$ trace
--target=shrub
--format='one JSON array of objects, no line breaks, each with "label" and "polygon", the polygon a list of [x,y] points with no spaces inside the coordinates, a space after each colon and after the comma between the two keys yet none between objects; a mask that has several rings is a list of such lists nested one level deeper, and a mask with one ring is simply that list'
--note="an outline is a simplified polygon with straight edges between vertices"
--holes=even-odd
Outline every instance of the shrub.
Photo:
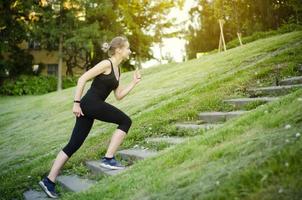
[{"label": "shrub", "polygon": [[[8,79],[4,81],[0,89],[0,94],[5,95],[36,95],[43,94],[51,92],[56,91],[57,87],[57,77],[53,76],[37,76],[21,75],[16,78],[12,79]],[[75,86],[77,82],[78,77],[63,77],[62,81],[62,85],[63,89]]]}]

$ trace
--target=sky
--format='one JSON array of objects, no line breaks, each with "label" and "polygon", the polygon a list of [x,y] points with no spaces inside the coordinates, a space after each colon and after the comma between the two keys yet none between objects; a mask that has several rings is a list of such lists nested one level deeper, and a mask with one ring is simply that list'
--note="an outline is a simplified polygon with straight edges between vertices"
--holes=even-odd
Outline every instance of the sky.
[{"label": "sky", "polygon": [[[167,39],[163,39],[163,46],[162,51],[163,55],[170,54],[175,62],[182,62],[185,55],[185,45],[186,41],[182,39],[176,38],[165,38]],[[170,18],[176,17],[176,23],[183,22],[185,22],[185,26],[188,26],[189,22],[189,14],[188,12],[190,8],[196,4],[196,0],[186,0],[184,6],[182,10],[180,10],[177,8],[173,8],[170,13],[167,17]],[[142,63],[142,67],[145,68],[160,64],[157,60],[153,59],[150,60],[144,63]],[[160,50],[159,45],[156,45],[151,47],[152,52],[154,57],[159,58],[160,58]],[[162,61],[162,64],[167,63],[167,61]]]}]

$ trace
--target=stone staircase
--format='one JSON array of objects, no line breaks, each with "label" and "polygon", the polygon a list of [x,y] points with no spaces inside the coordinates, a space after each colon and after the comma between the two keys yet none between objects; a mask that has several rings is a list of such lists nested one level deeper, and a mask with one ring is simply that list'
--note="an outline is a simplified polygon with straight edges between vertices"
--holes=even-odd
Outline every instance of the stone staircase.
[{"label": "stone staircase", "polygon": [[[118,151],[116,154],[120,156],[124,161],[127,161],[130,166],[128,166],[124,169],[116,170],[112,170],[104,168],[100,166],[100,160],[89,160],[85,162],[86,166],[90,170],[93,175],[101,174],[107,176],[113,176],[118,174],[130,168],[132,164],[133,164],[137,161],[153,157],[158,155],[157,151],[139,148],[131,148]],[[71,192],[81,192],[87,190],[94,185],[96,181],[85,178],[75,175],[59,175],[56,180],[56,182],[58,185]],[[144,140],[148,143],[167,143],[173,145],[179,144],[185,141],[187,138],[179,137],[170,137],[164,136],[166,137],[157,137],[147,138]],[[25,200],[44,200],[49,199],[45,193],[39,189],[40,190],[35,190],[31,189],[23,193],[23,195]]]},{"label": "stone staircase", "polygon": [[[302,76],[294,76],[296,77],[291,77],[284,79],[280,81],[278,86],[263,87],[257,88],[251,88],[247,90],[249,97],[244,97],[232,99],[227,99],[223,100],[224,103],[228,103],[234,107],[235,111],[227,112],[219,112],[215,111],[209,112],[202,112],[198,114],[199,121],[178,122],[174,124],[177,129],[199,130],[203,130],[205,132],[211,129],[216,128],[223,126],[223,123],[230,119],[238,117],[252,111],[252,110],[248,111],[243,109],[250,104],[255,104],[259,105],[270,102],[275,101],[279,99],[281,95],[285,95],[297,89],[302,88]],[[302,74],[302,66],[297,70]]]},{"label": "stone staircase", "polygon": [[[276,95],[286,94],[292,91],[293,89],[302,88],[302,76],[284,79],[280,82],[281,86],[275,86],[249,89],[250,97],[234,99],[227,99],[223,102],[233,105],[236,110],[229,112],[204,112],[197,114],[200,121],[184,122],[179,122],[175,124],[177,129],[181,129],[198,130],[202,129],[205,131],[223,126],[223,123],[230,119],[238,117],[250,112],[252,111],[242,110],[247,104],[257,102],[265,103],[274,101],[280,98]],[[113,176],[123,172],[130,168],[137,161],[150,158],[158,155],[159,151],[137,148],[131,148],[118,151],[117,153],[121,158],[123,160],[129,164],[125,169],[119,170],[109,170],[100,166],[100,160],[89,160],[85,162],[86,166],[90,170],[92,174],[101,174],[107,176]],[[96,181],[75,175],[61,175],[57,177],[57,183],[68,191],[75,192],[81,192],[87,190],[94,185]],[[154,137],[144,139],[148,143],[166,143],[172,145],[176,145],[186,141],[188,137],[169,137]],[[49,199],[43,191],[31,189],[23,193],[23,195],[25,200],[42,200]],[[264,96],[262,95],[275,95],[273,96]],[[301,72],[302,74],[302,67]]]},{"label": "stone staircase", "polygon": [[302,84],[296,84],[292,85],[288,85],[272,86],[268,87],[252,88],[248,90],[251,96],[262,96],[266,95],[271,96],[279,95],[283,95],[287,94],[296,89],[302,88]]},{"label": "stone staircase", "polygon": [[280,85],[291,85],[298,84],[302,84],[302,76],[295,76],[297,77],[292,77],[285,79],[281,81],[280,80]]},{"label": "stone staircase", "polygon": [[57,177],[57,182],[58,182],[66,189],[73,192],[79,192],[84,191],[88,189],[96,183],[95,181],[87,179],[82,178],[76,175],[62,175]]},{"label": "stone staircase", "polygon": [[165,136],[163,137],[159,137],[147,138],[144,140],[148,143],[160,143],[162,142],[167,143],[172,145],[177,144],[183,143],[186,139],[187,138],[179,137],[172,136],[174,137],[169,136]]},{"label": "stone staircase", "polygon": [[224,122],[232,118],[234,118],[242,115],[250,111],[238,110],[238,111],[224,112],[203,112],[198,114],[199,118],[207,123],[213,123]]},{"label": "stone staircase", "polygon": [[211,123],[204,124],[200,124],[192,122],[179,122],[181,123],[176,123],[175,125],[177,129],[184,129],[199,130],[201,129],[205,131],[212,129],[214,129],[219,127],[223,124],[209,124]]},{"label": "stone staircase", "polygon": [[256,97],[254,98],[243,98],[231,99],[225,100],[222,102],[228,103],[232,105],[237,109],[241,109],[247,105],[251,103],[258,102],[262,103],[266,103],[274,101],[280,99],[277,97]]}]

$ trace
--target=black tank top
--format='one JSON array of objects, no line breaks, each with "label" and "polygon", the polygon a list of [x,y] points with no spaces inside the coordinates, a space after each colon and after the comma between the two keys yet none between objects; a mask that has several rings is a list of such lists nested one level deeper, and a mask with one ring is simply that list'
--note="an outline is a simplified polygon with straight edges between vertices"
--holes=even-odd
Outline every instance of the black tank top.
[{"label": "black tank top", "polygon": [[[116,79],[116,77],[113,69],[113,65],[110,59],[107,59],[110,61],[111,65],[111,70],[110,74],[103,74],[103,73],[96,76],[93,80],[91,86],[87,92],[87,95],[96,97],[101,98],[104,102],[107,97],[108,97],[112,90],[116,89],[117,88],[119,84],[119,80]],[[120,70],[118,67],[119,74],[119,78],[120,80]]]}]

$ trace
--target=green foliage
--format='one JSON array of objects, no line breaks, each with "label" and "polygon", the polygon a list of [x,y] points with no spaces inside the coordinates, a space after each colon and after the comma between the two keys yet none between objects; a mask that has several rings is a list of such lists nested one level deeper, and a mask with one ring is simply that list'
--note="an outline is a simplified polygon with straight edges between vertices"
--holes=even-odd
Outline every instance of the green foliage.
[{"label": "green foliage", "polygon": [[[18,46],[23,40],[27,40],[28,36],[26,33],[29,31],[27,24],[29,23],[29,19],[26,17],[30,11],[32,2],[31,0],[26,0],[22,1],[0,1],[0,25],[1,23],[0,33],[1,37],[0,38],[0,77],[5,77],[7,76],[12,77],[17,76],[21,74],[31,74],[32,56],[27,52],[23,50]],[[3,54],[9,55],[5,60]]]},{"label": "green foliage", "polygon": [[62,83],[63,81],[62,87],[63,85],[63,89],[73,87],[77,85],[77,83],[78,77],[73,76],[75,77],[73,77],[67,76],[63,78]]},{"label": "green foliage", "polygon": [[[57,87],[57,77],[53,76],[34,76],[22,75],[14,79],[6,79],[0,89],[0,94],[3,95],[38,95],[56,91]],[[64,77],[63,80],[63,88],[67,88],[75,86],[77,82],[77,77]]]},{"label": "green foliage", "polygon": [[[302,25],[292,24],[286,24],[282,25],[279,29],[275,30],[268,31],[256,32],[249,36],[243,37],[242,39],[242,43],[244,44],[252,42],[256,40],[265,38],[273,36],[279,34],[286,33],[294,31],[302,30]],[[230,49],[239,46],[239,42],[238,38],[235,39],[227,43],[227,49]]]},{"label": "green foliage", "polygon": [[[260,0],[236,0],[238,1],[230,0],[217,0],[213,1],[205,0],[201,0],[197,5],[190,10],[191,18],[196,20],[199,24],[189,27],[189,34],[186,36],[189,42],[186,48],[187,52],[189,58],[195,58],[197,52],[208,52],[218,48],[220,33],[220,28],[218,22],[219,18],[225,21],[223,28],[224,36],[226,43],[235,39],[238,32],[242,34],[242,36],[249,36],[255,33],[257,34],[252,37],[247,39],[244,43],[251,41],[254,39],[270,36],[278,33],[276,32],[260,33],[257,32],[276,30],[284,24],[292,24],[286,27],[292,29],[295,24],[301,24],[302,15],[301,8],[301,1],[299,0],[284,1],[268,0],[264,1]],[[232,43],[231,47],[238,46]],[[291,31],[283,29],[286,32]]]},{"label": "green foliage", "polygon": [[[165,17],[169,10],[178,5],[183,0],[171,1],[156,1],[145,3],[144,4],[134,1],[129,2],[125,1],[93,0],[95,1],[72,1],[75,6],[68,8],[59,5],[63,1],[50,1],[47,6],[43,7],[37,5],[33,7],[37,13],[41,13],[41,19],[33,24],[31,33],[33,38],[40,42],[43,47],[47,49],[53,49],[54,46],[58,46],[60,34],[63,34],[63,58],[66,63],[67,69],[67,75],[73,75],[72,68],[82,65],[87,69],[91,68],[101,60],[109,56],[102,51],[101,47],[104,42],[110,42],[114,37],[122,35],[127,37],[131,45],[133,56],[136,61],[147,60],[153,57],[151,53],[150,48],[154,42],[158,42],[161,37],[167,36],[163,34],[146,34],[146,30],[162,30],[162,29],[171,27],[174,25]],[[129,71],[136,68],[129,60],[123,64],[124,71]],[[85,13],[85,16],[78,17],[78,13]],[[59,11],[52,8],[55,4]]]}]

